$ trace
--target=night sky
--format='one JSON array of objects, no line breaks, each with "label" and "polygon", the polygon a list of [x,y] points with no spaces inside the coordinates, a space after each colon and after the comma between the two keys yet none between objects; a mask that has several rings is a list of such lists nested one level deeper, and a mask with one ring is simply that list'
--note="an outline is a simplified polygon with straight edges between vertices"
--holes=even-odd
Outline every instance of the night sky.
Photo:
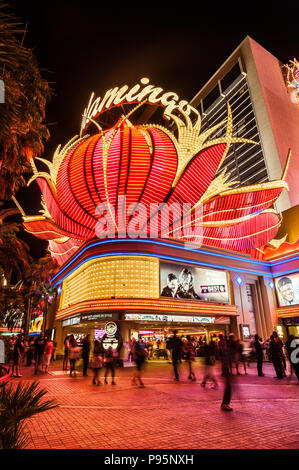
[{"label": "night sky", "polygon": [[[89,0],[84,2],[67,1],[11,0],[12,9],[23,23],[28,25],[24,45],[33,48],[42,70],[42,74],[51,84],[54,94],[48,106],[46,121],[52,137],[45,145],[45,157],[52,160],[52,154],[59,143],[64,144],[79,132],[82,112],[93,90],[100,97],[110,88],[127,84],[132,86],[143,77],[150,77],[150,83],[163,88],[167,91],[175,91],[181,99],[190,100],[248,34],[284,63],[298,56],[298,34],[295,22],[295,11],[270,3],[268,8],[264,7],[269,2],[263,2],[262,12],[253,2],[220,2],[207,2],[211,7],[201,7],[202,2],[124,2],[120,3]],[[27,214],[36,214],[40,208],[40,192],[34,182],[30,189],[25,188],[16,195]],[[31,246],[31,254],[36,258],[45,254],[47,244],[28,234],[21,234]]]}]

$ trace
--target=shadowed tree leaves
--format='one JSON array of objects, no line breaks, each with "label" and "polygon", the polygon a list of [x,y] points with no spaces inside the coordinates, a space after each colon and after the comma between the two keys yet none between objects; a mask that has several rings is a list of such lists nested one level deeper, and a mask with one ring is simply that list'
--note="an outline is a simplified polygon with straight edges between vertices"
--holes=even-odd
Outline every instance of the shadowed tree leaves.
[{"label": "shadowed tree leaves", "polygon": [[39,382],[35,381],[31,384],[19,382],[16,388],[11,384],[5,386],[1,386],[0,391],[0,449],[18,449],[25,448],[30,438],[25,434],[25,420],[39,413],[50,410],[59,405],[53,400],[49,400],[42,402],[42,399],[47,392],[45,389],[38,389]]},{"label": "shadowed tree leaves", "polygon": [[21,25],[9,11],[8,5],[0,0],[0,79],[4,81],[5,91],[5,103],[0,105],[0,199],[7,200],[26,183],[23,174],[30,171],[30,159],[40,155],[44,149],[43,142],[49,138],[49,132],[47,127],[44,123],[46,102],[51,97],[51,91],[47,81],[42,78],[38,64],[31,50],[23,46],[24,31]]}]

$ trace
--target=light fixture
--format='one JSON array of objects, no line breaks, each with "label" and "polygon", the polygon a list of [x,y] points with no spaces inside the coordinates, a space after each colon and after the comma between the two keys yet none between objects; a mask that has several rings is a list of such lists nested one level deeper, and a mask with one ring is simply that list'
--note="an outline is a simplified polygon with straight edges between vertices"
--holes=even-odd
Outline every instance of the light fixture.
[{"label": "light fixture", "polygon": [[271,281],[269,281],[268,285],[272,291],[274,288],[274,283]]},{"label": "light fixture", "polygon": [[238,275],[235,280],[236,280],[237,283],[240,287],[243,281],[243,279]]}]

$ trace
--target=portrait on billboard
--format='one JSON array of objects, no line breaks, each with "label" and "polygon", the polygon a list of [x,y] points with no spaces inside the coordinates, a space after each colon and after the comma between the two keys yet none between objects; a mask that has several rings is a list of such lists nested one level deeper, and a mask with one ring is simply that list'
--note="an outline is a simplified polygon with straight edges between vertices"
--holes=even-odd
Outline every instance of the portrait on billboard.
[{"label": "portrait on billboard", "polygon": [[279,306],[286,306],[299,304],[299,273],[295,273],[275,279],[275,284],[278,300]]},{"label": "portrait on billboard", "polygon": [[160,285],[161,289],[160,296],[165,297],[183,299],[190,299],[202,301],[207,301],[221,303],[229,303],[227,276],[225,271],[207,269],[165,262],[160,262]]}]

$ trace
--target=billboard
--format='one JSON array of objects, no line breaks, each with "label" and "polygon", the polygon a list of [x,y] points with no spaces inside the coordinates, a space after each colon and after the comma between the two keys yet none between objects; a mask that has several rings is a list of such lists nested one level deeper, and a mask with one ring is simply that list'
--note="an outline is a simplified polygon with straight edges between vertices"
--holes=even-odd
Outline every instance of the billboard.
[{"label": "billboard", "polygon": [[229,298],[227,274],[225,271],[210,269],[200,268],[188,265],[169,263],[160,261],[160,296],[176,298],[197,300],[206,302],[225,303],[229,303]]},{"label": "billboard", "polygon": [[280,307],[294,305],[299,304],[299,272],[285,276],[282,276],[275,279],[275,285],[278,301]]}]

